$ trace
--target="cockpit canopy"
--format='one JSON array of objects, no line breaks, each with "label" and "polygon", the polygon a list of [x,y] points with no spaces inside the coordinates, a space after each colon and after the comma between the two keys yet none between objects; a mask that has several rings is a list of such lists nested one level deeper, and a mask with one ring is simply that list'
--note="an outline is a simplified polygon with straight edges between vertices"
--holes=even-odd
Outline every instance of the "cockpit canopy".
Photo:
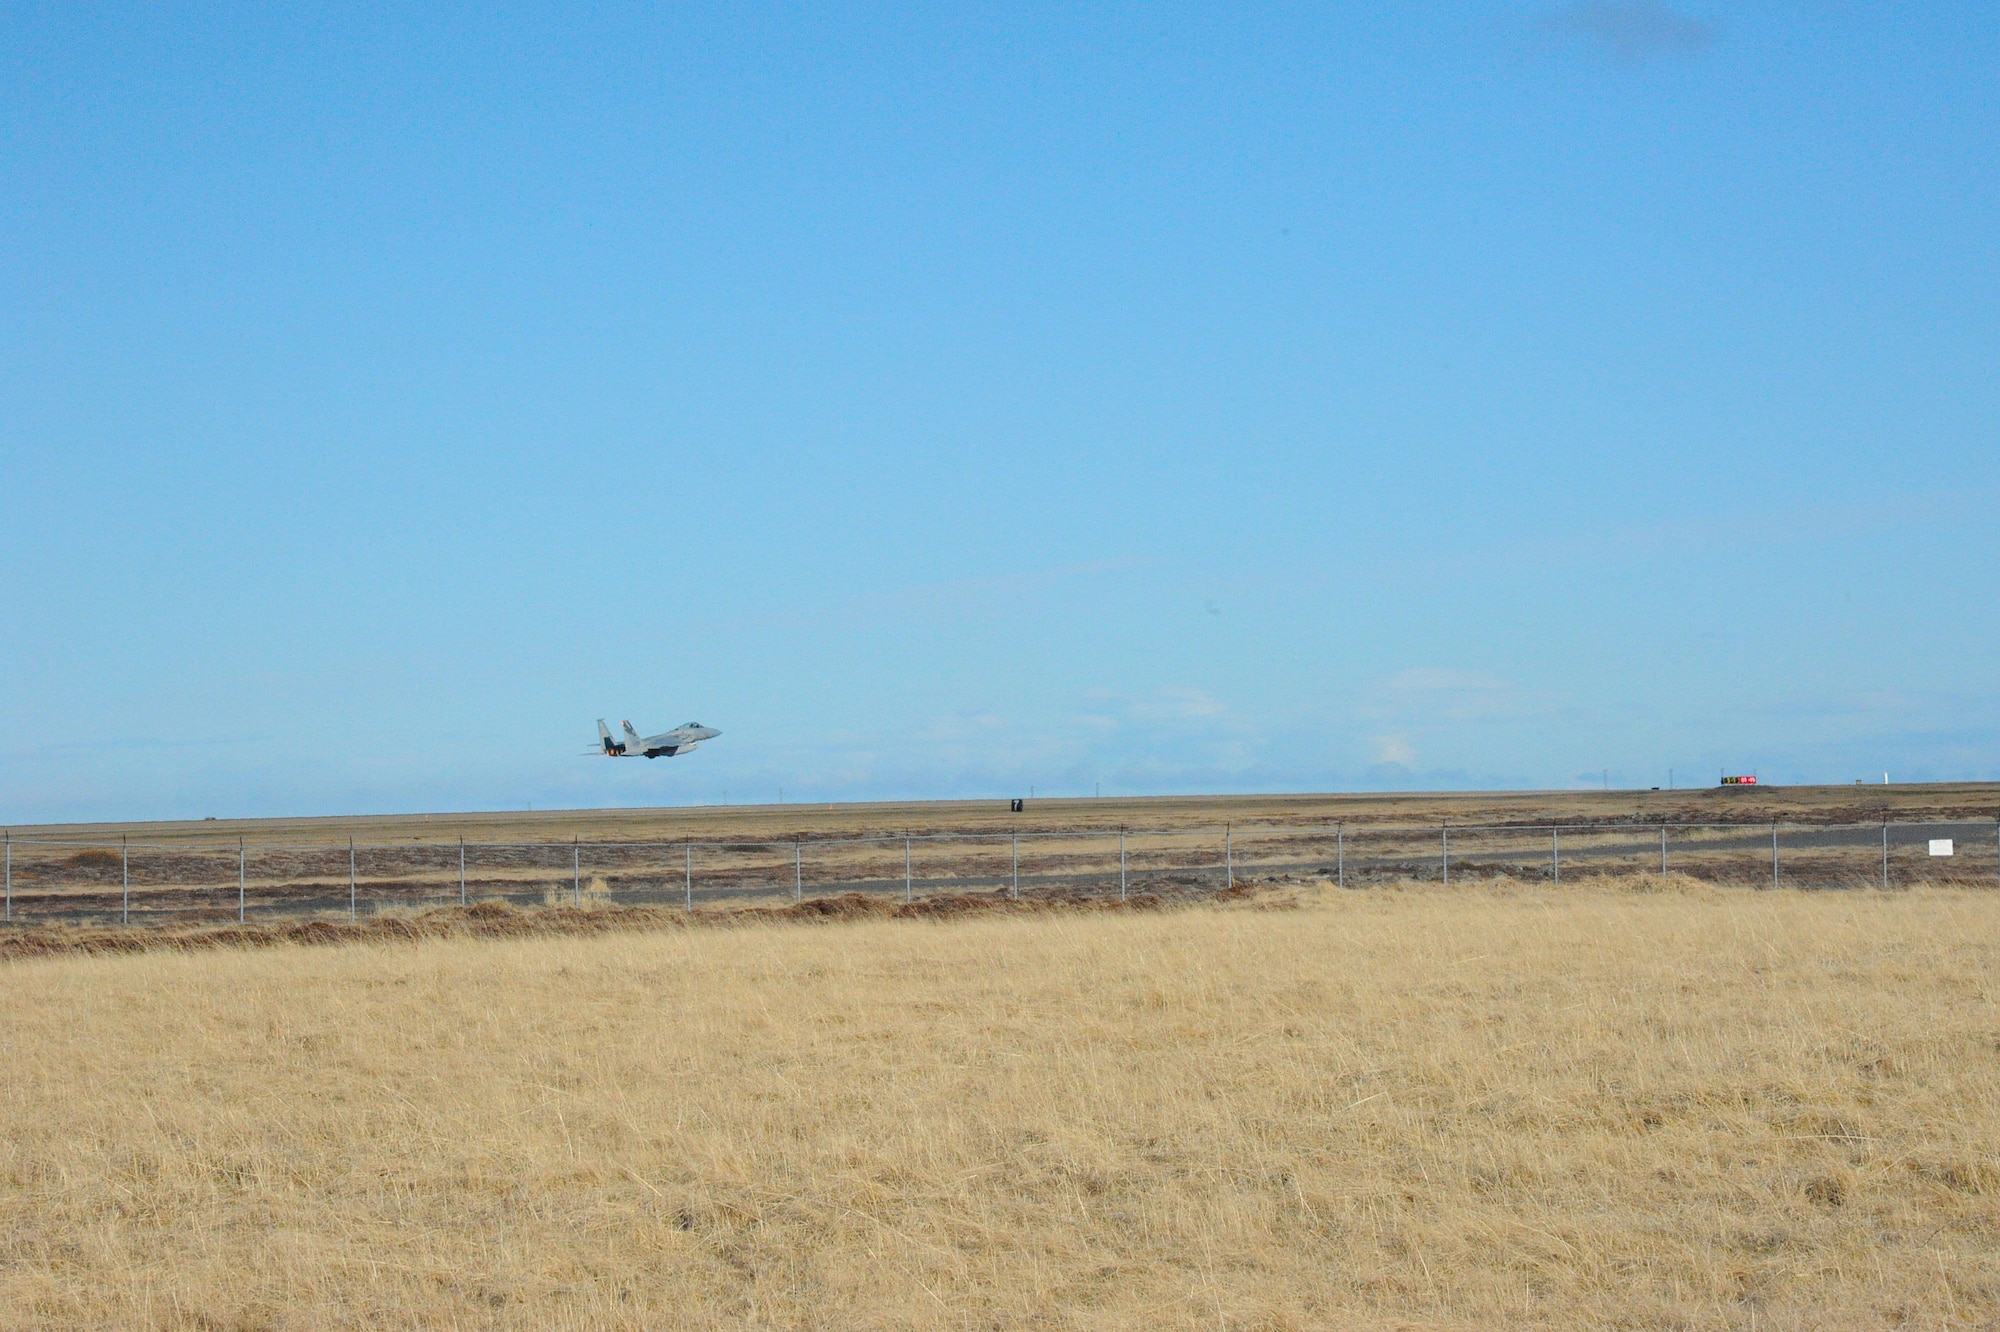
[{"label": "cockpit canopy", "polygon": [[686,722],[681,729],[707,729],[702,724],[697,721]]}]

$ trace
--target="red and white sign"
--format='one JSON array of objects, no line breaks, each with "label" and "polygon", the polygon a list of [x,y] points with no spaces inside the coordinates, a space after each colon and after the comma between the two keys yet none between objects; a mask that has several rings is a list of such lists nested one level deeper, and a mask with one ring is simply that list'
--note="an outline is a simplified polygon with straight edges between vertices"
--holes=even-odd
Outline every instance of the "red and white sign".
[{"label": "red and white sign", "polygon": [[1758,783],[1758,778],[1754,775],[1726,776],[1720,778],[1722,785],[1754,785]]}]

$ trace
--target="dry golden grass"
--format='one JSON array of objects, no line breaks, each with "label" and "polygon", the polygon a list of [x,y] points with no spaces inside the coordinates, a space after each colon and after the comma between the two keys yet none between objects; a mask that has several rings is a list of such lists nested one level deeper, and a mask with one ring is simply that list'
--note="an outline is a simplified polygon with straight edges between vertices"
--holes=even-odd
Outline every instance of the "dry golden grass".
[{"label": "dry golden grass", "polygon": [[0,1104],[0,1323],[8,1326],[1569,1327],[1985,1327],[1999,1317],[2000,895],[1936,891],[1889,895],[1719,894],[1667,882],[1663,890],[1310,893],[1297,910],[1202,907],[1170,912],[752,926],[655,934],[53,959],[0,967],[7,1040]]}]

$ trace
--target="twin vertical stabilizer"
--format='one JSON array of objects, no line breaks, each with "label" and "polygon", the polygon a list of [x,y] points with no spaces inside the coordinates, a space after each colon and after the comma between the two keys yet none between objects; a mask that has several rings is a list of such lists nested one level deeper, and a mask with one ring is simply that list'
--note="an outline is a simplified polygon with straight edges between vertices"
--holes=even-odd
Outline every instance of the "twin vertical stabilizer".
[{"label": "twin vertical stabilizer", "polygon": [[613,733],[601,717],[598,722],[600,752],[606,756],[642,756],[648,758],[676,755],[696,748],[701,742],[721,735],[718,730],[692,722],[654,736],[642,736],[628,719],[622,723],[622,737]]}]

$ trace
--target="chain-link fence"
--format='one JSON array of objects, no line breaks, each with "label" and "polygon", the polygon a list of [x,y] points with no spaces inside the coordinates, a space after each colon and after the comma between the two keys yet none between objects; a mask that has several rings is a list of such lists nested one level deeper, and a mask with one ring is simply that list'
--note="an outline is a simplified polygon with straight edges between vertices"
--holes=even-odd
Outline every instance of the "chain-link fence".
[{"label": "chain-link fence", "polygon": [[1570,883],[1596,876],[1672,873],[1741,888],[1891,889],[1923,882],[2000,887],[2000,821],[1862,824],[1727,824],[1474,826],[1266,825],[1190,830],[1108,830],[808,838],[770,841],[411,843],[384,845],[86,843],[5,837],[5,922],[13,924],[173,924],[256,919],[338,917],[494,901],[518,905],[749,905],[853,893],[919,898],[976,893],[1034,897],[1191,896],[1263,879],[1322,878],[1348,889],[1404,881]]}]

